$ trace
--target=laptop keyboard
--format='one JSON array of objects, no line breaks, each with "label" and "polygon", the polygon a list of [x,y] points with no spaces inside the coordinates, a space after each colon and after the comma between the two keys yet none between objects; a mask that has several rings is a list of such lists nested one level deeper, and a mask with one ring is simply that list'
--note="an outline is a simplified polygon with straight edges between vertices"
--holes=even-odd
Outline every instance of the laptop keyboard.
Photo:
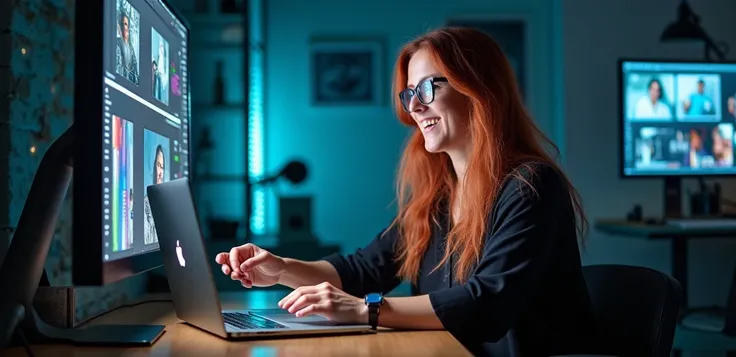
[{"label": "laptop keyboard", "polygon": [[269,329],[286,328],[286,326],[261,317],[249,314],[237,312],[224,312],[223,315],[224,322],[237,328],[242,329]]}]

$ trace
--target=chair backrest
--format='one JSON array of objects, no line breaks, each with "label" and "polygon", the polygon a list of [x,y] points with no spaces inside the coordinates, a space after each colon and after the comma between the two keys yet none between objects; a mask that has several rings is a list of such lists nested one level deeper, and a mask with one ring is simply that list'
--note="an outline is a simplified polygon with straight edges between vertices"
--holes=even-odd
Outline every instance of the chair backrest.
[{"label": "chair backrest", "polygon": [[673,341],[682,298],[682,288],[678,281],[667,275],[649,268],[620,265],[594,265],[584,267],[583,271],[596,317],[598,337],[595,342],[593,353],[606,355],[650,357],[669,357],[672,349]]}]

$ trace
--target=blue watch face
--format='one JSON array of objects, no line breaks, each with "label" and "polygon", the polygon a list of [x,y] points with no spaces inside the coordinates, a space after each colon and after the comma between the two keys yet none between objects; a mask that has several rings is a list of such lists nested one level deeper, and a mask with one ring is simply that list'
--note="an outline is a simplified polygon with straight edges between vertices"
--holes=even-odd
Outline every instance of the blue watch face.
[{"label": "blue watch face", "polygon": [[367,295],[366,294],[365,300],[366,304],[379,304],[381,303],[383,298],[381,294],[375,293],[371,293]]}]

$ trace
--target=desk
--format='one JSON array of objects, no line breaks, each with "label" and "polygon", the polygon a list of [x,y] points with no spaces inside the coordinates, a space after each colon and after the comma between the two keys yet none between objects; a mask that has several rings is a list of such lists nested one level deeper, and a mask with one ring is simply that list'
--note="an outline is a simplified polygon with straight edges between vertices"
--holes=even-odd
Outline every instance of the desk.
[{"label": "desk", "polygon": [[688,308],[688,278],[687,273],[688,261],[687,257],[688,253],[688,243],[690,239],[705,238],[736,238],[736,228],[732,227],[702,228],[703,227],[691,228],[683,228],[662,224],[648,224],[641,222],[630,222],[623,220],[602,220],[595,223],[595,229],[602,232],[614,235],[618,235],[648,239],[670,239],[672,246],[671,260],[672,268],[672,277],[679,281],[682,287],[683,293],[682,302],[683,308]]},{"label": "desk", "polygon": [[[301,357],[318,356],[322,357],[367,356],[471,356],[469,352],[446,331],[405,331],[383,330],[376,334],[262,340],[242,341],[234,342],[225,340],[185,324],[176,318],[172,303],[162,303],[150,303],[114,311],[92,322],[92,324],[166,324],[166,331],[158,341],[150,348],[111,348],[56,346],[32,346],[35,356],[61,357],[66,356],[82,357],[115,356],[190,356],[194,357],[213,356],[254,357],[282,357],[296,356]],[[230,293],[220,294],[224,309],[253,308],[274,308],[278,298],[284,295],[283,291],[254,291],[249,292]],[[27,357],[23,348],[15,348],[1,353],[5,357]],[[148,299],[162,299],[160,295]]]}]

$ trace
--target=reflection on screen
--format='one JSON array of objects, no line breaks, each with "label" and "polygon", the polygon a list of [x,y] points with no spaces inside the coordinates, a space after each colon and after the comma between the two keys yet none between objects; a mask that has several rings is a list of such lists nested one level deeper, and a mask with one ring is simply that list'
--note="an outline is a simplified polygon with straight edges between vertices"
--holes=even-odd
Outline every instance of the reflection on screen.
[{"label": "reflection on screen", "polygon": [[734,134],[734,124],[736,120],[736,64],[705,63],[639,62],[629,61],[622,64],[623,133],[624,174],[628,176],[667,175],[713,175],[736,174],[733,160]]}]

